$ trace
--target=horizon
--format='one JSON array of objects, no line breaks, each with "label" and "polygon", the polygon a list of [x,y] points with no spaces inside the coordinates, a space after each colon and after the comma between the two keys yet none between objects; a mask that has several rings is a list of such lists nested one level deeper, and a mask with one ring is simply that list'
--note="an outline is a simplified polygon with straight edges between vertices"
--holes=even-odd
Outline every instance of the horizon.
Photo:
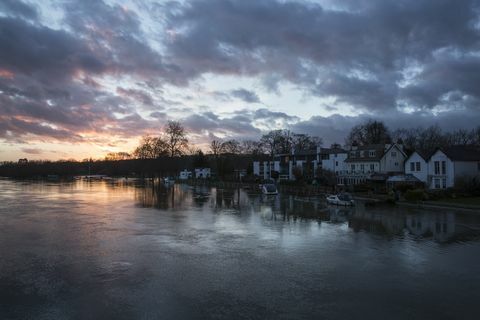
[{"label": "horizon", "polygon": [[121,1],[30,1],[3,0],[0,4],[0,149],[0,161],[16,161],[21,158],[44,160],[102,158],[110,152],[132,152],[144,135],[158,135],[169,120],[178,121],[185,125],[191,143],[206,151],[211,140],[257,139],[270,130],[285,129],[322,138],[324,147],[336,142],[342,144],[351,128],[370,119],[381,121],[391,130],[437,125],[445,132],[461,129],[472,130],[480,124],[480,1],[350,1],[313,0],[281,1],[276,0]]}]

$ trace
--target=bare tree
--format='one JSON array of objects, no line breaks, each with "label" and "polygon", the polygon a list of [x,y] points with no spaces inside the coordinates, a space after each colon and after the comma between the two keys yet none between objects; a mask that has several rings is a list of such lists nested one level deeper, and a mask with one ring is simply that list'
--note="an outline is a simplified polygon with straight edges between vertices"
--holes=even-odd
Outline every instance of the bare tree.
[{"label": "bare tree", "polygon": [[222,144],[223,150],[224,153],[233,154],[239,154],[241,149],[240,148],[240,142],[234,139],[233,139],[223,142]]},{"label": "bare tree", "polygon": [[135,158],[142,159],[150,159],[154,158],[153,146],[154,142],[152,137],[148,135],[145,135],[141,140],[138,147],[134,150],[133,154]]},{"label": "bare tree", "polygon": [[212,154],[216,157],[223,153],[223,144],[221,141],[217,140],[212,140],[210,144],[210,150]]},{"label": "bare tree", "polygon": [[346,140],[346,145],[351,145],[355,142],[361,145],[376,144],[380,144],[387,143],[391,142],[391,137],[388,129],[383,122],[371,120],[368,120],[367,122],[353,127],[350,132]]},{"label": "bare tree", "polygon": [[188,147],[188,143],[187,134],[185,129],[180,122],[176,121],[169,121],[165,129],[165,141],[167,146],[169,157],[181,156]]},{"label": "bare tree", "polygon": [[247,154],[255,155],[262,154],[264,151],[261,142],[252,140],[243,140],[242,143],[241,147],[242,149],[242,153]]}]

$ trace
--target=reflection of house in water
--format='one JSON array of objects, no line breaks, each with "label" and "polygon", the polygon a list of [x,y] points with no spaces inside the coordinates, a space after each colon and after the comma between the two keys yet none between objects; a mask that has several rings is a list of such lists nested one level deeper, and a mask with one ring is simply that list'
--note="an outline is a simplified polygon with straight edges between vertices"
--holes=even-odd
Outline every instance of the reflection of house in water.
[{"label": "reflection of house in water", "polygon": [[405,225],[405,219],[404,215],[398,214],[391,212],[380,212],[367,209],[363,208],[355,210],[353,214],[349,218],[349,228],[351,228],[356,232],[363,230],[371,233],[388,234],[392,235],[399,234],[403,232]]},{"label": "reflection of house in water", "polygon": [[410,233],[416,236],[428,237],[432,236],[435,240],[443,242],[448,240],[455,235],[455,214],[451,213],[446,213],[444,214],[423,214],[407,215],[406,220],[406,227]]}]

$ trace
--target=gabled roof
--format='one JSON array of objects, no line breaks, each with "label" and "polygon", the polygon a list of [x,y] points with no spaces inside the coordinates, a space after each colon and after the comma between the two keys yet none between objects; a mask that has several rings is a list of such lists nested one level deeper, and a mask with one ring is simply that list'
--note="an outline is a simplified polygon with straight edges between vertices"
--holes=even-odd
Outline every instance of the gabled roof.
[{"label": "gabled roof", "polygon": [[414,151],[405,159],[405,163],[407,163],[407,159],[408,161],[414,154],[418,154],[425,162],[427,162],[430,156],[422,152],[416,150]]},{"label": "gabled roof", "polygon": [[[347,162],[365,162],[380,161],[384,154],[384,145],[380,144],[377,144],[373,145],[357,146],[356,150],[352,150],[348,151],[348,158],[344,161]],[[375,156],[371,157],[369,155],[369,151],[372,151],[371,150],[375,151]],[[364,153],[364,157],[360,157],[360,153],[362,150]],[[352,152],[354,152],[354,154],[352,157]]]},{"label": "gabled roof", "polygon": [[348,153],[348,151],[341,148],[321,148],[320,150],[320,154],[335,154],[344,153]]},{"label": "gabled roof", "polygon": [[429,158],[435,153],[440,150],[452,161],[480,161],[480,147],[476,146],[462,145],[455,145],[457,146],[452,146],[444,148],[440,148],[435,151]]}]

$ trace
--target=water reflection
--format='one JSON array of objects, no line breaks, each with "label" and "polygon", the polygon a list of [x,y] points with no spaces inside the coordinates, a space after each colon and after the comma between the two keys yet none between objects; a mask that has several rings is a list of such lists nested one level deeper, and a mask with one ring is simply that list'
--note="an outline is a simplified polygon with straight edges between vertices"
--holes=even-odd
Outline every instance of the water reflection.
[{"label": "water reflection", "polygon": [[358,317],[370,319],[406,319],[475,318],[478,308],[480,276],[478,272],[480,243],[478,239],[480,216],[448,211],[440,212],[392,207],[365,208],[361,203],[356,208],[328,207],[322,199],[282,195],[267,197],[244,190],[181,185],[169,186],[129,180],[57,183],[0,181],[0,319],[321,319],[353,319]]},{"label": "water reflection", "polygon": [[366,232],[389,237],[403,237],[406,233],[417,239],[431,239],[442,243],[458,241],[465,241],[478,239],[480,232],[480,217],[473,215],[459,213],[449,209],[439,212],[433,212],[425,210],[384,206],[385,207],[365,207],[361,202],[355,207],[340,207],[328,205],[322,198],[315,197],[311,198],[288,195],[267,196],[248,192],[240,188],[235,189],[213,188],[205,186],[197,186],[177,185],[173,187],[137,185],[135,189],[135,199],[138,205],[145,208],[155,208],[163,210],[178,210],[191,207],[202,209],[206,208],[216,212],[228,212],[237,214],[249,212],[256,214],[266,220],[290,222],[305,221],[315,221],[319,223],[344,224],[354,232]]}]

